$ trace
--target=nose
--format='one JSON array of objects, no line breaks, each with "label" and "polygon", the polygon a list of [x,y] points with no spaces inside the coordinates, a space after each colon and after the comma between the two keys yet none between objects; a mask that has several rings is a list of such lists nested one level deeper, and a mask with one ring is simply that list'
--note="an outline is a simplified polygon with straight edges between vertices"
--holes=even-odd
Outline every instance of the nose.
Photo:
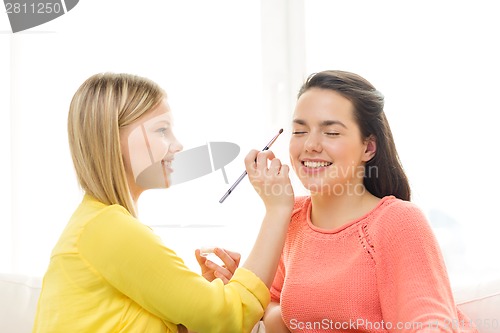
[{"label": "nose", "polygon": [[322,148],[321,141],[317,134],[313,133],[310,133],[307,137],[304,146],[306,152],[321,152]]},{"label": "nose", "polygon": [[183,150],[183,146],[174,136],[174,139],[172,143],[169,148],[169,150],[173,153],[177,153]]}]

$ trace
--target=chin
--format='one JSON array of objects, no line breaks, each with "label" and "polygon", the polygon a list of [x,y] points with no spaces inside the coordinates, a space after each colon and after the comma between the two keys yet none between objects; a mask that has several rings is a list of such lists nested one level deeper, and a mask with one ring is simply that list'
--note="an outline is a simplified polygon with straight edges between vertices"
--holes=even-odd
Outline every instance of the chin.
[{"label": "chin", "polygon": [[312,194],[321,194],[325,192],[329,187],[328,185],[324,184],[320,184],[308,182],[302,182],[303,186]]},{"label": "chin", "polygon": [[349,188],[342,184],[336,183],[314,182],[302,182],[303,186],[313,195],[331,195],[338,196],[346,194],[346,192],[350,191]]}]

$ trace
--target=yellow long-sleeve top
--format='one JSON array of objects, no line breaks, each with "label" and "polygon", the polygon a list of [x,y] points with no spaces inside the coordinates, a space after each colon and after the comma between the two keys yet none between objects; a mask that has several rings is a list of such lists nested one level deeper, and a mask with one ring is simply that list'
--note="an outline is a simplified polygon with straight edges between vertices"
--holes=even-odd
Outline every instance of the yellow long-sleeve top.
[{"label": "yellow long-sleeve top", "polygon": [[264,283],[249,270],[238,268],[227,286],[219,279],[209,282],[185,266],[184,262],[155,235],[150,228],[142,224],[120,205],[106,205],[86,195],[67,225],[53,251],[48,269],[44,277],[33,332],[142,332],[177,332],[177,324],[182,324],[192,331],[201,332],[249,332],[262,315],[270,299],[269,291]]}]

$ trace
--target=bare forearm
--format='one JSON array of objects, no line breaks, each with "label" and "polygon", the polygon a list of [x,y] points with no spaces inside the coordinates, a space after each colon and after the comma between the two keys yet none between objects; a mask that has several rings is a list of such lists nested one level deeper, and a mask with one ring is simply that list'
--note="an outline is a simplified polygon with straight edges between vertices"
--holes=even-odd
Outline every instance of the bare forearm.
[{"label": "bare forearm", "polygon": [[260,152],[253,150],[245,157],[245,164],[249,179],[255,189],[263,201],[266,208],[266,214],[263,221],[256,241],[243,267],[252,271],[270,288],[274,278],[283,247],[294,204],[294,198],[293,189],[289,177],[289,167],[281,164],[280,160],[276,159],[271,151],[266,151]]},{"label": "bare forearm", "polygon": [[277,209],[271,211],[267,211],[263,221],[256,241],[243,267],[247,268],[253,272],[270,288],[274,278],[285,240],[289,222],[291,215],[291,210],[286,207]]}]

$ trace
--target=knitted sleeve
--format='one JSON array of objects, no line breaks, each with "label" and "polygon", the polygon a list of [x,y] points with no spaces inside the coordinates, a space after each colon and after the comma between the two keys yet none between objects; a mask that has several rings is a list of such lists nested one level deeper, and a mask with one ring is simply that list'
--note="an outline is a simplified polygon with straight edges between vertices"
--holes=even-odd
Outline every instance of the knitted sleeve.
[{"label": "knitted sleeve", "polygon": [[461,331],[454,324],[457,320],[457,312],[449,282],[443,258],[436,239],[423,213],[411,203],[402,201],[397,201],[386,207],[379,221],[365,230],[369,245],[367,249],[371,252],[376,264],[376,276],[385,327],[391,332],[416,332],[420,331],[443,332],[456,332]]},{"label": "knitted sleeve", "polygon": [[81,254],[95,272],[110,284],[150,312],[166,322],[176,324],[180,323],[197,332],[249,332],[262,316],[265,308],[269,302],[269,291],[263,282],[249,270],[238,268],[230,282],[225,286],[219,278],[210,282],[187,268],[182,260],[170,249],[164,246],[160,239],[150,229],[116,206],[110,206],[88,223],[78,242]]}]

